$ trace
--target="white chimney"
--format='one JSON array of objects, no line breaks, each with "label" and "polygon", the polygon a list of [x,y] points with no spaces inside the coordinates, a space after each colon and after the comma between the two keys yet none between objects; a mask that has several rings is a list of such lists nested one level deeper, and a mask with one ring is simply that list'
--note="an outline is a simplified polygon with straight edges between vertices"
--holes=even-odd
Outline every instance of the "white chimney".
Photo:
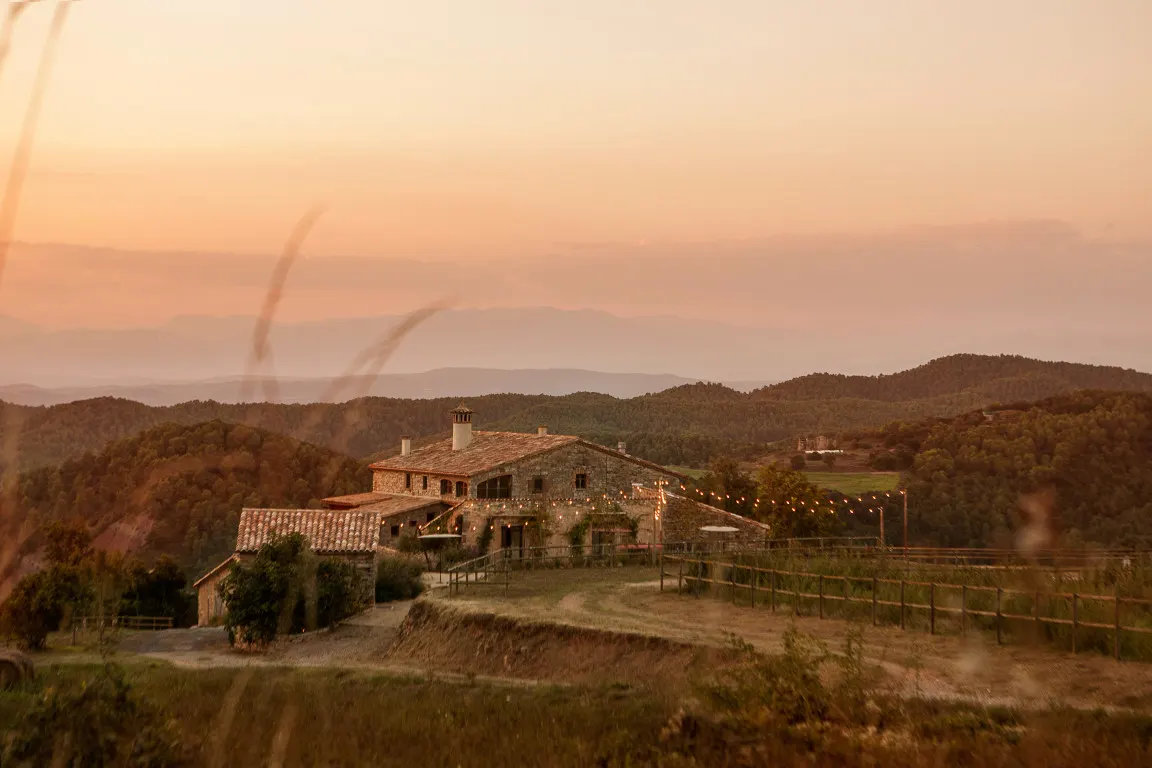
[{"label": "white chimney", "polygon": [[545,425],[540,425],[537,429],[537,434],[540,436],[546,436],[548,433],[548,427]]},{"label": "white chimney", "polygon": [[401,436],[401,456],[408,456],[411,452],[411,436]]},{"label": "white chimney", "polygon": [[619,440],[617,448],[618,452],[625,454],[627,453],[626,448],[626,442]]},{"label": "white chimney", "polygon": [[451,412],[453,419],[452,444],[452,451],[458,451],[467,448],[472,440],[472,422],[473,412],[462,404]]}]

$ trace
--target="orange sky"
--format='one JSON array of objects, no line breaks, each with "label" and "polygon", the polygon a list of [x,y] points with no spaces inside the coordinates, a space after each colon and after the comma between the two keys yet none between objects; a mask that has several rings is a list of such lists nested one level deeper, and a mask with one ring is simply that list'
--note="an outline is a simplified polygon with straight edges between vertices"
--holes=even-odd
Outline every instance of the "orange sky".
[{"label": "orange sky", "polygon": [[[316,199],[333,206],[311,242],[316,253],[450,256],[455,260],[530,254],[547,243],[576,241],[669,242],[807,232],[882,231],[918,225],[1013,219],[1061,219],[1092,233],[1152,235],[1152,4],[1144,0],[1035,0],[926,3],[921,0],[857,0],[828,4],[762,0],[633,2],[542,3],[526,1],[328,4],[307,0],[193,3],[188,0],[93,0],[74,7],[48,96],[16,238],[33,242],[68,242],[134,248],[275,252],[296,218]],[[14,141],[50,12],[47,1],[25,13],[0,88],[0,169]]]}]

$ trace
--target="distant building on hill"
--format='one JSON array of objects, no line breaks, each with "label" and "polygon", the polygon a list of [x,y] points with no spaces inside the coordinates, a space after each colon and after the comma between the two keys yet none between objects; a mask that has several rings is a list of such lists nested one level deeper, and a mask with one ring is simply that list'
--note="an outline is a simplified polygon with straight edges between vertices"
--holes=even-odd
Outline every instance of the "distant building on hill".
[{"label": "distant building on hill", "polygon": [[215,589],[232,560],[251,555],[275,533],[301,532],[320,555],[352,559],[374,581],[376,553],[396,546],[400,538],[435,533],[459,536],[461,546],[508,550],[511,557],[526,557],[532,547],[570,547],[576,539],[606,551],[619,547],[658,548],[666,542],[704,542],[703,526],[732,527],[746,540],[769,538],[769,527],[681,495],[687,476],[628,454],[624,442],[612,449],[572,436],[550,434],[544,425],[532,433],[473,431],[473,412],[462,405],[451,412],[452,436],[413,451],[410,437],[402,437],[399,454],[372,464],[372,489],[368,492],[324,499],[325,510],[243,510],[236,553],[198,581],[202,624],[217,620],[224,610]]},{"label": "distant building on hill", "polygon": [[819,435],[815,436],[803,436],[798,439],[798,445],[797,450],[802,453],[809,452],[822,452],[836,449],[837,445],[835,440],[825,435]]}]

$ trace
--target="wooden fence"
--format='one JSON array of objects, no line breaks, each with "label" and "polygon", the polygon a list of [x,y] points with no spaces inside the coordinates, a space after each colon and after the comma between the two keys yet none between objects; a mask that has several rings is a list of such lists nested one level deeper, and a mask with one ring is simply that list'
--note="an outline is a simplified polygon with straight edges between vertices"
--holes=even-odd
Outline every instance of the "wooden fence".
[{"label": "wooden fence", "polygon": [[[1101,633],[1111,641],[1111,654],[1122,659],[1122,639],[1152,635],[1152,600],[1122,596],[1119,591],[1112,595],[1087,594],[968,585],[914,580],[824,574],[768,568],[682,556],[663,556],[661,561],[659,589],[664,590],[666,576],[675,575],[678,593],[683,593],[686,585],[698,597],[705,586],[727,588],[734,603],[745,593],[752,607],[767,603],[774,613],[783,598],[790,598],[794,611],[799,613],[803,603],[815,601],[819,618],[824,618],[829,602],[849,608],[854,603],[869,611],[874,626],[897,610],[899,627],[906,630],[918,617],[932,635],[939,633],[942,618],[958,620],[961,636],[973,628],[984,628],[980,620],[990,619],[999,644],[1004,642],[1006,631],[1031,624],[1034,639],[1057,640],[1065,629],[1070,633],[1071,650],[1075,653],[1088,641],[1100,648]],[[1133,611],[1138,612],[1137,621],[1124,622]],[[1098,620],[1105,615],[1110,621]]]},{"label": "wooden fence", "polygon": [[101,628],[152,631],[170,629],[174,628],[174,621],[172,617],[128,616],[106,616],[104,617],[80,617],[73,620],[73,625],[82,631],[95,630]]}]

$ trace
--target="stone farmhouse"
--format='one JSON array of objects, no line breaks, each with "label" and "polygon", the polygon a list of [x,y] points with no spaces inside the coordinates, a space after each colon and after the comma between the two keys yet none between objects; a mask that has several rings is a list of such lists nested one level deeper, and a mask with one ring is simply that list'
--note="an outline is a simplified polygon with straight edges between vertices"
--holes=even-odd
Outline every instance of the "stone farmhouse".
[{"label": "stone farmhouse", "polygon": [[402,437],[399,454],[372,464],[372,491],[324,499],[325,510],[246,510],[242,512],[236,553],[198,581],[201,623],[217,620],[224,610],[214,589],[233,560],[249,556],[274,535],[300,531],[320,555],[353,559],[368,579],[374,579],[376,553],[397,547],[400,539],[435,533],[459,535],[461,545],[487,551],[502,549],[517,558],[529,556],[533,548],[587,546],[604,552],[619,548],[658,549],[666,543],[699,542],[712,536],[700,528],[721,527],[745,541],[767,539],[769,527],[683,496],[685,476],[629,454],[622,442],[614,450],[574,436],[551,434],[543,425],[534,433],[474,431],[472,411],[462,405],[451,412],[452,436],[413,450],[411,438]]}]

